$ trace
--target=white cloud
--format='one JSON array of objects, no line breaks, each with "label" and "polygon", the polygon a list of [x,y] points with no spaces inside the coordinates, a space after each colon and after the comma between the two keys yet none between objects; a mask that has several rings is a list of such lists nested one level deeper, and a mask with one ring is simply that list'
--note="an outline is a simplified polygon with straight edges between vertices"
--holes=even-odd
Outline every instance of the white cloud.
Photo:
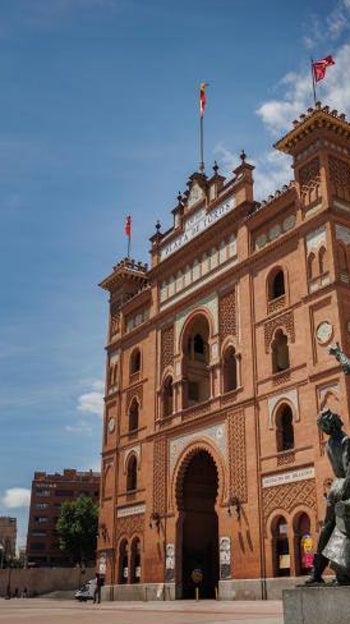
[{"label": "white cloud", "polygon": [[[321,20],[318,16],[313,14],[308,16],[307,22],[304,25],[304,29],[306,33],[303,39],[304,44],[307,49],[312,50],[318,47],[326,41],[336,41],[344,32],[350,28],[350,0],[339,0],[332,11],[328,15],[326,18]],[[326,51],[325,54],[332,53]]]},{"label": "white cloud", "polygon": [[85,433],[90,434],[94,431],[91,425],[85,421],[81,420],[76,426],[66,425],[64,429],[69,433]]},{"label": "white cloud", "polygon": [[30,489],[15,487],[6,490],[4,495],[1,500],[1,501],[5,508],[10,509],[20,508],[29,506],[30,501],[31,493]]},{"label": "white cloud", "polygon": [[82,412],[95,414],[99,416],[103,414],[104,405],[103,394],[104,385],[103,381],[99,380],[92,383],[92,390],[88,392],[84,393],[78,397],[78,402],[77,409]]}]

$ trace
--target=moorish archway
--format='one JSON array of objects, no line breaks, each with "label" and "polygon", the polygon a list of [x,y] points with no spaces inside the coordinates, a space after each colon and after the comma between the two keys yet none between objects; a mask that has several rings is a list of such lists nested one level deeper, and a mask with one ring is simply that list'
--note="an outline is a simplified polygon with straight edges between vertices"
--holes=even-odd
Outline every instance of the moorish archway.
[{"label": "moorish archway", "polygon": [[204,450],[199,450],[194,453],[186,464],[185,470],[180,472],[179,479],[181,479],[178,489],[177,503],[179,511],[179,517],[177,529],[177,555],[178,585],[181,597],[185,599],[193,599],[195,595],[195,585],[192,575],[193,570],[200,569],[203,575],[203,579],[199,586],[200,598],[215,598],[215,590],[218,586],[219,574],[218,519],[215,509],[215,505],[218,492],[218,473],[216,465],[210,454]]}]

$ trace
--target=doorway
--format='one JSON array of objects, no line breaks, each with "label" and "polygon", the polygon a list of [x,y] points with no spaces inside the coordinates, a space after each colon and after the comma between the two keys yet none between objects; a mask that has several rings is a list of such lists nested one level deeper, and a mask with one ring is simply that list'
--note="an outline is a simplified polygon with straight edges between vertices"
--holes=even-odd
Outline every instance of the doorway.
[{"label": "doorway", "polygon": [[[218,490],[218,475],[215,462],[207,451],[201,450],[192,457],[187,465],[183,475],[178,504],[181,511],[178,532],[179,544],[182,544],[180,565],[182,584],[182,599],[194,599],[196,586],[198,586],[199,595],[201,599],[215,599],[215,590],[218,586],[219,575],[218,521],[215,506]],[[197,581],[202,575],[202,580]]]}]

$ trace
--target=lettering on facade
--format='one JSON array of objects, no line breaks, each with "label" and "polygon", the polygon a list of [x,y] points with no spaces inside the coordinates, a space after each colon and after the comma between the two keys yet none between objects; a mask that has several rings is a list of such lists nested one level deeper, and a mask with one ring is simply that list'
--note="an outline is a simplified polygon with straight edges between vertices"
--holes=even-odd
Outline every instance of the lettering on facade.
[{"label": "lettering on facade", "polygon": [[314,478],[315,474],[314,467],[308,467],[308,468],[297,470],[276,474],[271,476],[263,477],[262,482],[262,487],[264,488],[276,486],[283,484]]},{"label": "lettering on facade", "polygon": [[231,197],[230,199],[216,207],[213,211],[207,214],[205,209],[201,209],[185,221],[185,230],[183,234],[174,240],[161,250],[160,259],[163,260],[172,254],[207,228],[234,208],[235,204],[235,198]]},{"label": "lettering on facade", "polygon": [[117,517],[119,518],[124,517],[141,514],[145,513],[145,504],[139,504],[141,505],[137,505],[123,508],[117,510]]}]

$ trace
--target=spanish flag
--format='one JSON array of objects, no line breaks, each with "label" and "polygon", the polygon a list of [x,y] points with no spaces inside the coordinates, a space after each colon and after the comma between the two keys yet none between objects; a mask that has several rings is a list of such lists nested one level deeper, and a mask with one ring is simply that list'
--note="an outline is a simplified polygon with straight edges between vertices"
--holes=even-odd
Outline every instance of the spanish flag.
[{"label": "spanish flag", "polygon": [[330,66],[335,64],[334,58],[330,55],[320,60],[312,62],[312,65],[315,82],[318,82],[324,78],[326,73],[326,68]]},{"label": "spanish flag", "polygon": [[203,117],[206,105],[206,95],[205,90],[209,83],[203,82],[200,85],[200,96],[199,100],[200,112],[200,117]]},{"label": "spanish flag", "polygon": [[125,222],[125,233],[128,238],[130,238],[131,234],[131,216],[127,216]]}]

